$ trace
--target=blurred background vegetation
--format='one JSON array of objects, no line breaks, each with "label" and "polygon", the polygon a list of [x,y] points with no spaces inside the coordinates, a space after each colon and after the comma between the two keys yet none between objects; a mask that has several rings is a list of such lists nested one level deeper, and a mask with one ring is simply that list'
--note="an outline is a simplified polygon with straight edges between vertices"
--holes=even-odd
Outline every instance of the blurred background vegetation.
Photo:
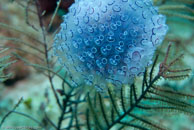
[{"label": "blurred background vegetation", "polygon": [[[37,10],[31,0],[0,0],[0,50],[7,49],[0,54],[1,57],[8,55],[12,56],[6,58],[8,64],[3,72],[5,76],[3,80],[0,83],[0,122],[7,112],[13,108],[15,104],[17,104],[19,99],[23,98],[21,103],[17,108],[17,112],[25,113],[35,118],[35,120],[30,119],[17,113],[10,114],[8,118],[4,122],[3,126],[38,126],[36,120],[40,122],[49,129],[51,125],[46,117],[47,116],[54,120],[59,120],[57,115],[61,115],[56,102],[55,96],[52,91],[51,82],[45,70],[39,66],[35,66],[36,63],[43,66],[47,66],[49,61],[45,61],[45,49],[44,42],[41,30],[39,27],[40,22],[37,16]],[[167,23],[169,27],[169,31],[162,45],[158,49],[158,53],[160,57],[159,61],[162,61],[169,43],[170,41],[172,43],[173,47],[169,57],[173,59],[175,55],[184,54],[184,58],[179,63],[179,68],[189,68],[194,69],[194,0],[154,0],[155,5],[159,6],[159,10],[162,14],[167,15]],[[66,14],[68,11],[68,7],[74,2],[70,0],[62,1],[58,7],[56,1],[45,4],[42,4],[48,0],[41,0],[40,5],[39,14],[43,15],[42,19],[46,34],[47,49],[50,50],[47,54],[48,59],[53,58],[51,48],[52,46],[53,38],[62,20],[61,16]],[[162,116],[158,114],[152,116],[152,118],[157,119],[160,123],[173,130],[194,130],[194,117],[181,114],[175,115]],[[189,78],[183,80],[177,79],[177,81],[166,80],[162,80],[158,83],[173,89],[183,91],[192,94],[194,93],[194,76],[193,70],[190,74]],[[60,94],[62,80],[57,77],[53,77],[52,82]],[[50,65],[56,70],[60,70],[60,74],[65,75],[65,72],[58,66],[53,67],[51,63]],[[32,64],[28,64],[24,61],[27,59]],[[55,57],[52,63],[56,62]],[[11,64],[13,60],[15,63]],[[8,79],[6,75],[10,76]],[[45,116],[45,112],[48,114]],[[38,68],[40,69],[33,69]]]}]

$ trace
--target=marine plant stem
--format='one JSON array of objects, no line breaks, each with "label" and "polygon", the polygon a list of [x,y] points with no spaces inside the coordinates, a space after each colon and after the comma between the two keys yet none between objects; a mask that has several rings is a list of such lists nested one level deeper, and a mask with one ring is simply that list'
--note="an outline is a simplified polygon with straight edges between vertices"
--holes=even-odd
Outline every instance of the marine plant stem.
[{"label": "marine plant stem", "polygon": [[[40,15],[40,10],[38,1],[34,2],[36,3],[37,12],[40,26],[41,28],[43,39],[45,53],[46,63],[47,68],[50,68],[48,54],[48,46],[46,42],[46,37],[43,23],[41,13]],[[61,110],[63,110],[63,108],[59,100],[59,98],[55,90],[52,79],[50,71],[46,71],[48,72],[48,76],[51,87],[52,90],[56,99],[58,105]]]},{"label": "marine plant stem", "polygon": [[158,74],[156,77],[155,75],[155,77],[151,82],[149,85],[149,86],[146,87],[145,92],[144,90],[140,97],[136,100],[135,104],[134,104],[122,115],[118,117],[120,118],[116,119],[112,124],[111,123],[107,129],[108,130],[112,128],[115,124],[121,122],[122,119],[132,112],[132,111],[141,101],[147,93],[152,86],[152,85],[162,76]]}]

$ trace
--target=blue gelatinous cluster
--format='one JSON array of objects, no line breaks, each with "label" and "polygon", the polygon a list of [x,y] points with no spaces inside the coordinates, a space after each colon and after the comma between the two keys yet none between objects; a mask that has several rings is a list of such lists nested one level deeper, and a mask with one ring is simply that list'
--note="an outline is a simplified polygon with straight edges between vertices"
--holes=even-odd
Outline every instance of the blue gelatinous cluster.
[{"label": "blue gelatinous cluster", "polygon": [[89,85],[93,85],[100,91],[106,89],[106,83],[109,82],[118,86],[124,84],[133,82],[134,77],[141,75],[144,71],[145,67],[151,64],[151,60],[154,54],[156,47],[161,44],[168,29],[167,25],[165,24],[166,20],[165,16],[158,14],[157,8],[153,6],[152,2],[149,0],[78,0],[72,6],[69,13],[64,16],[64,21],[61,25],[61,30],[55,37],[53,46],[55,54],[57,55],[60,62],[66,69],[72,77],[71,81],[73,86],[77,86],[84,81]]}]

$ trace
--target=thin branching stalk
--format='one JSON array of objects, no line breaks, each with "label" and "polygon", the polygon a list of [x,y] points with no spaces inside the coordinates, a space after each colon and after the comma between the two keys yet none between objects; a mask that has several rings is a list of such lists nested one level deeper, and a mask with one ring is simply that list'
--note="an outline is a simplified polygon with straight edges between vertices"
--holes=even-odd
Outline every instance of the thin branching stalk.
[{"label": "thin branching stalk", "polygon": [[27,2],[27,6],[25,8],[25,18],[27,25],[28,25],[33,29],[38,32],[39,30],[33,25],[29,22],[29,10],[28,12],[29,8],[30,4],[31,4],[32,0],[28,0]]},{"label": "thin branching stalk", "polygon": [[40,126],[44,127],[41,122],[40,122],[36,119],[28,114],[23,113],[21,112],[15,111],[11,111],[11,112],[25,117],[35,122]]},{"label": "thin branching stalk", "polygon": [[145,96],[146,95],[148,91],[155,82],[156,81],[160,78],[160,75],[159,75],[155,76],[155,77],[149,85],[141,95],[139,98],[138,97],[136,101],[133,105],[132,103],[132,106],[126,111],[127,112],[122,115],[111,124],[110,125],[107,129],[107,130],[111,129],[114,125],[120,122],[121,122],[122,119],[132,112],[134,108],[138,105]]},{"label": "thin branching stalk", "polygon": [[23,35],[27,37],[35,42],[41,44],[39,45],[43,45],[43,42],[34,37],[30,34],[27,32],[25,32],[15,27],[13,27],[4,23],[1,23],[0,21],[0,27],[2,27],[10,30],[15,31],[22,34]]},{"label": "thin branching stalk", "polygon": [[58,127],[54,124],[55,123],[51,121],[49,117],[48,118],[46,111],[45,114],[45,118],[56,130],[57,128]]},{"label": "thin branching stalk", "polygon": [[[48,46],[46,42],[46,36],[45,32],[46,34],[44,27],[41,14],[40,13],[40,9],[39,2],[37,1],[35,1],[36,6],[37,10],[38,17],[40,26],[41,28],[43,39],[45,54],[46,61],[47,67],[48,68],[50,69],[50,63],[48,55]],[[63,110],[63,108],[61,104],[58,96],[54,87],[53,81],[50,71],[48,71],[48,76],[51,87],[55,97],[58,105],[61,110]]]},{"label": "thin branching stalk", "polygon": [[6,119],[6,117],[7,119],[9,115],[12,114],[21,103],[23,100],[23,98],[20,98],[16,105],[14,106],[12,110],[7,113],[2,119],[0,123],[0,128],[1,128],[3,124]]},{"label": "thin branching stalk", "polygon": [[57,3],[57,8],[56,6],[55,10],[54,14],[53,14],[47,29],[48,31],[50,29],[53,23],[55,17],[58,11],[62,0],[59,0]]}]

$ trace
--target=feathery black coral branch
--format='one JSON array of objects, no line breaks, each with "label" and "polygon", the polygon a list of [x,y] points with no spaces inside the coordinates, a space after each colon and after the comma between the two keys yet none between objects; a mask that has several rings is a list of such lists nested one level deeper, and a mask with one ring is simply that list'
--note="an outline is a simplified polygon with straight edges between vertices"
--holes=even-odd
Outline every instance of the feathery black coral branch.
[{"label": "feathery black coral branch", "polygon": [[182,56],[183,58],[183,54],[179,56],[173,60],[168,64],[167,63],[168,58],[171,46],[171,44],[169,44],[168,48],[164,61],[160,64],[160,68],[159,75],[166,79],[173,79],[171,80],[179,79],[183,79],[189,76],[189,71],[190,73],[191,69],[174,69],[172,68],[174,64],[175,65],[181,58]]},{"label": "feathery black coral branch", "polygon": [[[14,48],[31,55],[37,59],[41,60],[40,64],[35,64],[17,54],[14,54],[17,58],[23,61],[26,65],[34,67],[35,69],[45,71],[46,75],[49,79],[51,87],[55,96],[60,112],[58,119],[58,121],[54,121],[45,113],[45,119],[50,125],[52,127],[57,130],[76,129],[86,129],[91,130],[95,129],[100,130],[110,130],[111,128],[120,129],[127,128],[125,129],[132,128],[142,130],[163,130],[168,129],[158,123],[152,120],[152,118],[147,116],[152,114],[155,112],[159,112],[167,114],[172,112],[179,113],[181,112],[190,115],[194,115],[193,108],[194,110],[194,105],[186,99],[194,100],[194,95],[186,94],[182,92],[178,92],[169,88],[157,85],[156,81],[157,81],[161,78],[174,80],[177,79],[182,79],[189,76],[188,74],[191,69],[174,69],[174,67],[183,55],[181,55],[168,63],[169,54],[171,45],[169,45],[164,61],[160,65],[159,72],[155,74],[156,67],[158,59],[158,55],[157,55],[151,68],[146,68],[141,85],[134,84],[130,85],[122,86],[121,90],[116,92],[108,88],[107,94],[108,96],[104,97],[97,93],[94,99],[88,93],[87,98],[87,109],[78,106],[79,103],[83,103],[85,99],[83,100],[74,98],[79,94],[73,94],[74,91],[81,93],[73,88],[66,78],[67,77],[60,74],[61,68],[55,72],[55,62],[49,58],[49,53],[52,47],[49,46],[46,30],[43,24],[42,14],[38,13],[40,9],[38,1],[31,0],[27,0],[25,8],[26,23],[36,31],[42,34],[41,36],[42,40],[39,40],[26,32],[14,27],[12,27],[6,24],[0,23],[0,27],[2,27],[22,34],[34,43],[42,45],[40,47],[13,37],[1,37],[0,39],[8,40],[14,42],[14,44],[22,44],[33,50],[33,53],[27,51],[21,48]],[[174,10],[175,6],[164,6],[160,7],[160,11],[170,15],[181,17],[187,19],[193,20],[193,15],[193,10],[187,7],[177,5],[176,8],[183,9],[189,12],[189,15],[173,14],[169,11],[165,12],[166,9],[170,10]],[[4,117],[3,122],[7,119],[9,114],[14,113],[24,116],[36,122],[40,126],[44,127],[41,122],[26,114],[14,111],[17,106]],[[38,17],[39,26],[35,27],[32,23],[29,18],[30,13],[35,13]],[[55,76],[62,80],[62,89],[56,89],[54,84],[53,84]],[[0,67],[0,72],[11,63],[1,64]],[[189,3],[193,4],[192,0],[178,0],[184,3]],[[34,11],[29,7],[33,5],[37,7],[37,11]],[[0,59],[0,63],[10,58],[5,56],[4,59]],[[7,76],[2,75],[0,79],[5,79]],[[36,55],[34,52],[39,52],[40,56]],[[83,120],[83,116],[85,116],[85,123]],[[63,126],[66,122],[67,126]],[[53,18],[56,17],[54,13]],[[50,25],[53,24],[51,20]],[[19,0],[18,3],[22,3]]]},{"label": "feathery black coral branch", "polygon": [[[11,74],[7,74],[6,76],[6,73],[5,75],[3,71],[10,65],[14,63],[16,61],[9,61],[9,60],[11,56],[7,55],[8,56],[4,56],[0,57],[0,84],[2,82],[11,76]],[[5,53],[8,49],[9,48],[4,48],[6,49],[1,49],[0,52],[1,55]]]},{"label": "feathery black coral branch", "polygon": [[[164,130],[169,129],[154,121],[149,117],[145,116],[154,112],[180,112],[193,115],[192,109],[194,108],[192,104],[185,100],[184,101],[185,97],[193,98],[193,95],[184,94],[180,92],[177,92],[173,90],[164,89],[164,88],[157,85],[156,83],[161,77],[165,78],[169,78],[168,74],[172,73],[177,72],[174,76],[180,77],[184,76],[178,73],[189,72],[190,69],[174,70],[170,68],[179,61],[181,57],[179,57],[167,64],[168,59],[171,46],[170,44],[166,53],[164,61],[160,64],[158,73],[154,76],[154,70],[155,70],[158,58],[158,55],[157,55],[151,68],[150,69],[146,69],[143,78],[142,82],[142,86],[137,86],[135,83],[130,86],[124,86],[120,91],[120,93],[112,91],[108,88],[108,99],[102,98],[99,93],[99,101],[97,101],[96,105],[101,107],[97,107],[92,104],[93,99],[88,95],[89,110],[87,110],[87,126],[89,122],[88,118],[92,119],[95,125],[91,126],[90,124],[90,129],[96,126],[101,129],[108,130],[114,127],[115,128],[133,128],[141,130]],[[102,118],[104,119],[100,119],[97,115],[100,110],[103,114]],[[111,108],[108,113],[106,108]],[[138,91],[139,87],[141,88],[141,91]],[[177,99],[175,96],[181,97]],[[129,91],[127,93],[124,91]],[[128,89],[124,88],[128,87]],[[104,122],[101,121],[104,120]]]}]

